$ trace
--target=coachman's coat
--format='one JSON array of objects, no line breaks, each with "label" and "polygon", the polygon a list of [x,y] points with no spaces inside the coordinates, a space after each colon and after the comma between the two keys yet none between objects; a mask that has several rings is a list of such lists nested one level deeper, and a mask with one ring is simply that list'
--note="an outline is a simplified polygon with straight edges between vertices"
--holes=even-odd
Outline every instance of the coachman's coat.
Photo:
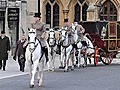
[{"label": "coachman's coat", "polygon": [[7,60],[8,58],[8,52],[6,51],[10,51],[10,42],[8,37],[6,36],[2,39],[0,35],[0,60]]}]

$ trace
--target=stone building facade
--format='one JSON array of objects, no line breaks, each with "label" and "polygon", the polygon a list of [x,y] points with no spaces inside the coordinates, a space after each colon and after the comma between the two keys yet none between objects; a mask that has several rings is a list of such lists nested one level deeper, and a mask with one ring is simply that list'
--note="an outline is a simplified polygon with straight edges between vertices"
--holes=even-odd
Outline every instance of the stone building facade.
[{"label": "stone building facade", "polygon": [[[110,51],[117,51],[117,48],[120,48],[120,10],[120,0],[40,0],[40,10],[42,18],[42,21],[46,23],[46,27],[49,28],[53,28],[58,29],[56,28],[61,28],[64,23],[64,19],[68,17],[69,21],[70,24],[76,19],[82,24],[86,31],[87,32],[97,33],[104,41],[105,47]],[[30,27],[30,23],[34,21],[33,18],[34,13],[39,11],[38,10],[39,6],[38,5],[38,0],[27,0],[27,27]],[[107,35],[104,35],[105,34]]]},{"label": "stone building facade", "polygon": [[[74,19],[78,19],[80,21],[119,21],[120,19],[120,0],[40,0],[40,7],[41,5],[40,11],[42,15],[42,21],[43,21],[47,24],[48,28],[50,25],[51,29],[53,27],[58,27],[60,28],[63,24],[63,22],[64,18],[68,18],[70,23],[72,23]],[[27,0],[27,8],[28,14],[27,23],[28,25],[26,26],[29,26],[29,22],[31,22],[33,21],[33,17],[32,17],[35,12],[37,12],[38,4],[38,0]]]},{"label": "stone building facade", "polygon": [[11,45],[11,47],[15,47],[16,45],[16,41],[19,39],[20,35],[24,33],[26,29],[26,16],[27,8],[27,4],[26,0],[0,0],[0,32],[3,31],[5,31],[7,36],[9,36]]}]

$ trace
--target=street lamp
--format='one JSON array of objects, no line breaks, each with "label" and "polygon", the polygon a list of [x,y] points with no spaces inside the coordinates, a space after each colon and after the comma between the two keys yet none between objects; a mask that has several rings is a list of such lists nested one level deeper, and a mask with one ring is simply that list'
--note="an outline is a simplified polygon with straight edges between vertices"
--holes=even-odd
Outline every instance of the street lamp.
[{"label": "street lamp", "polygon": [[38,0],[38,13],[42,14],[40,12],[40,0]]}]

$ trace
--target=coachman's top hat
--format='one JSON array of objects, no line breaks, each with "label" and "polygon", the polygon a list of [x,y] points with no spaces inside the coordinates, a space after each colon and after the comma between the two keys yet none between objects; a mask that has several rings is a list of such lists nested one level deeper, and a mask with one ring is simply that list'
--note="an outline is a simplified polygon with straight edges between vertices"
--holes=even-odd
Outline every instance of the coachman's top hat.
[{"label": "coachman's top hat", "polygon": [[5,34],[5,31],[1,31],[1,34]]},{"label": "coachman's top hat", "polygon": [[35,13],[34,16],[35,17],[41,18],[41,13]]},{"label": "coachman's top hat", "polygon": [[74,19],[74,22],[78,22],[78,20],[76,19]]},{"label": "coachman's top hat", "polygon": [[68,18],[67,18],[63,20],[65,21],[63,22],[68,22]]}]

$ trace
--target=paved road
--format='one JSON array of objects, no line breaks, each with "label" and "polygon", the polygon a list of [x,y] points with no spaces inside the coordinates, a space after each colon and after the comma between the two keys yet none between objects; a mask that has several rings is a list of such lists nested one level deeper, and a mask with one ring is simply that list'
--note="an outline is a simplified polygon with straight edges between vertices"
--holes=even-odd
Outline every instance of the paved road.
[{"label": "paved road", "polygon": [[11,77],[0,79],[0,90],[120,90],[120,64],[113,64],[108,66],[102,65],[96,66],[98,67],[89,66],[85,68],[76,69],[73,71],[65,72],[64,73],[62,69],[58,69],[54,71],[56,72],[44,72],[44,80],[42,88],[37,86],[37,82],[35,83],[35,87],[34,89],[30,89],[29,86],[29,76],[28,74],[17,76]]}]

